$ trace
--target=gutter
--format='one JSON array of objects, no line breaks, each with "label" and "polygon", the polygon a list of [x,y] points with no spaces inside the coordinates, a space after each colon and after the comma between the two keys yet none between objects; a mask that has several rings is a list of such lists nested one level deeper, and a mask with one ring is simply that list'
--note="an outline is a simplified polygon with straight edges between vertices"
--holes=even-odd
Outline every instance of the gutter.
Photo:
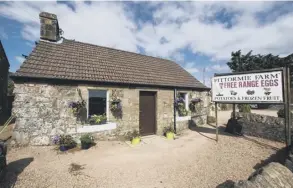
[{"label": "gutter", "polygon": [[174,129],[175,135],[177,131],[176,130],[176,108],[175,103],[177,90],[178,89],[174,88],[174,100],[173,104],[174,112]]}]

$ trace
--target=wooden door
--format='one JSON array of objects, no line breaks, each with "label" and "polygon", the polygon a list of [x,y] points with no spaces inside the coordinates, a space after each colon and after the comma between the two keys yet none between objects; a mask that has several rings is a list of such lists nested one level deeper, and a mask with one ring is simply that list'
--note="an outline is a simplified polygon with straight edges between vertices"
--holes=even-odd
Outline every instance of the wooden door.
[{"label": "wooden door", "polygon": [[140,134],[143,135],[148,135],[155,134],[156,132],[156,92],[142,91],[140,92],[139,105],[139,124]]}]

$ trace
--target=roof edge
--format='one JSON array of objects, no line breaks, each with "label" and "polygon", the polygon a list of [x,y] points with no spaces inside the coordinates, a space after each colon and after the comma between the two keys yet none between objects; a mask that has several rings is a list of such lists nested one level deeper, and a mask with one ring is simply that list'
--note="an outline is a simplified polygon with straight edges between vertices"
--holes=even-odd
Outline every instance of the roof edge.
[{"label": "roof edge", "polygon": [[25,76],[14,74],[9,77],[14,81],[16,82],[19,81],[29,82],[34,81],[39,81],[48,82],[49,79],[49,82],[67,82],[67,83],[75,81],[73,82],[78,83],[92,83],[96,84],[99,83],[101,84],[102,83],[105,85],[117,85],[130,86],[135,87],[133,86],[154,87],[164,88],[177,89],[185,89],[196,90],[200,90],[204,91],[204,90],[208,91],[211,89],[208,87],[204,87],[206,88],[201,87],[197,87],[179,86],[172,86],[164,85],[146,84],[126,83],[111,82],[87,80],[70,79],[62,78],[52,78],[33,76]]}]

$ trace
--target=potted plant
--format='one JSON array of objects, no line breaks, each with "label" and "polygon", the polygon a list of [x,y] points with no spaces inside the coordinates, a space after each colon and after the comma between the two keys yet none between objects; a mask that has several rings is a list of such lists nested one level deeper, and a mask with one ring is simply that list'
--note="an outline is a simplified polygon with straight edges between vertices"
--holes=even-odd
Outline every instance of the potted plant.
[{"label": "potted plant", "polygon": [[175,133],[173,132],[175,132],[173,128],[174,127],[169,126],[167,127],[165,127],[163,133],[164,131],[164,135],[165,135],[167,139],[172,139],[173,140],[175,136]]},{"label": "potted plant", "polygon": [[140,143],[140,141],[141,141],[139,132],[136,130],[135,130],[129,133],[131,134],[129,134],[130,140],[132,145],[136,145]]},{"label": "potted plant", "polygon": [[89,149],[94,143],[94,138],[93,136],[89,134],[84,134],[86,135],[82,135],[80,138],[81,144],[81,148],[84,149]]},{"label": "potted plant", "polygon": [[58,135],[53,138],[53,143],[59,145],[59,146],[60,151],[66,151],[66,150],[74,148],[77,145],[72,136],[68,135]]},{"label": "potted plant", "polygon": [[97,125],[106,123],[107,122],[107,118],[105,114],[101,115],[99,115],[93,114],[95,115],[91,115],[89,118],[89,124],[93,125]]}]

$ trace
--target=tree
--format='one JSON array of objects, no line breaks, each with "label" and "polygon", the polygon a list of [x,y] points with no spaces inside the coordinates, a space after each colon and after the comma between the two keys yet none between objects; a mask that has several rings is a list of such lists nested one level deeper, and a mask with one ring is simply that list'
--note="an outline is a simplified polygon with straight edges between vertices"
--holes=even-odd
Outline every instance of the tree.
[{"label": "tree", "polygon": [[293,63],[293,54],[287,56],[282,58],[277,55],[277,56],[271,54],[263,55],[258,54],[256,55],[252,55],[252,51],[251,51],[246,54],[245,55],[241,54],[241,50],[237,50],[239,51],[233,52],[231,54],[231,59],[227,64],[232,71],[233,72],[238,72],[256,70],[266,69],[277,68],[286,66],[286,64],[290,65],[291,70],[293,70],[293,66],[289,63]]}]

